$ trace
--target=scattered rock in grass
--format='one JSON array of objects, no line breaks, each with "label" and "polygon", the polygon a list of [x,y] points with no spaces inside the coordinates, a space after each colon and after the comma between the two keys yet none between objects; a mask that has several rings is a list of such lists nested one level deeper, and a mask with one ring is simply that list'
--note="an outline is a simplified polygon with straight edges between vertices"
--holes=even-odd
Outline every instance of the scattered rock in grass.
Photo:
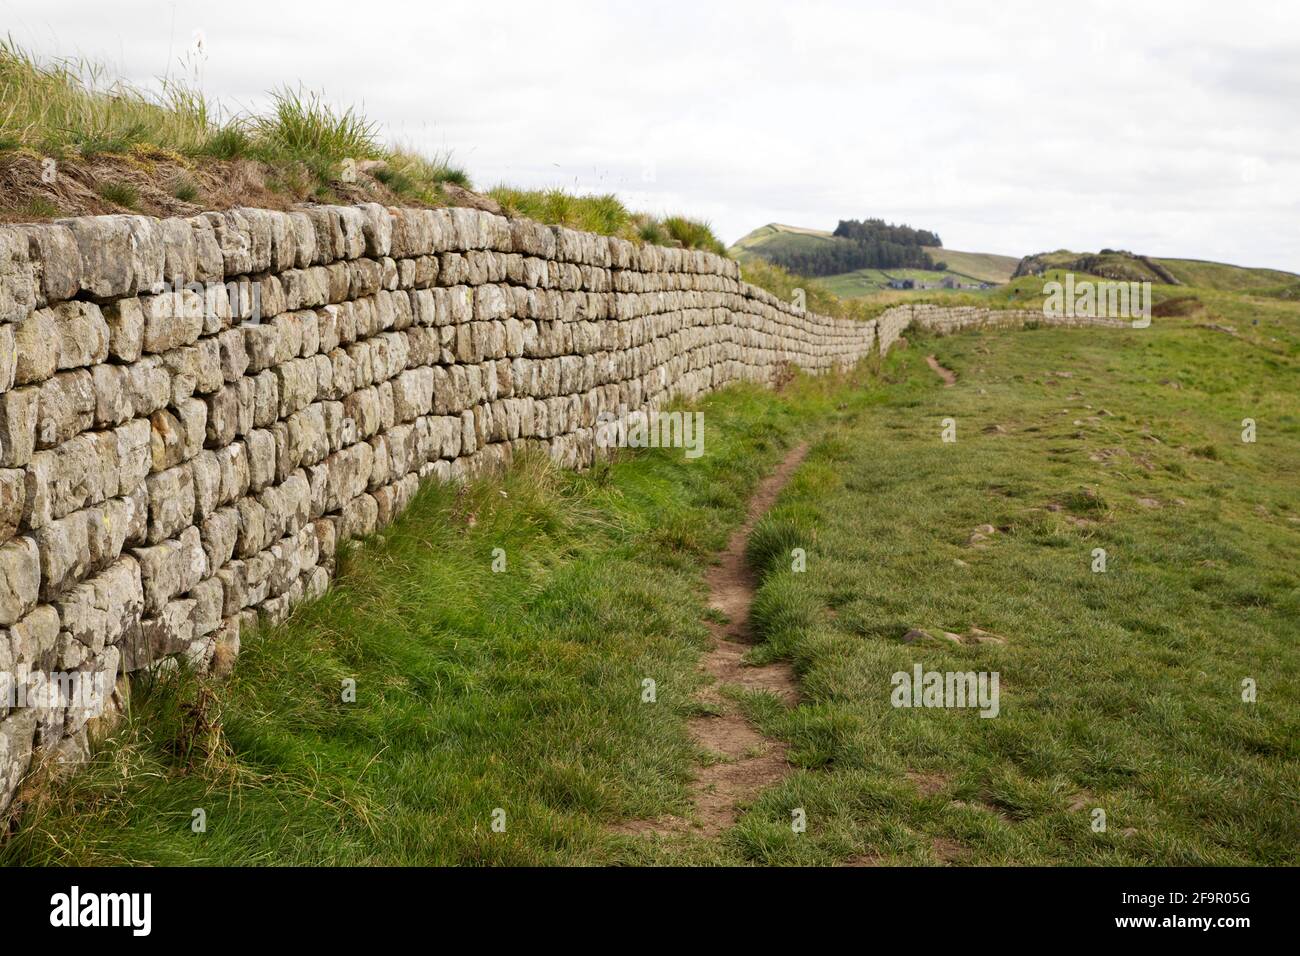
[{"label": "scattered rock in grass", "polygon": [[973,532],[968,538],[967,545],[969,546],[976,547],[981,546],[981,542],[988,540],[987,535],[979,532]]},{"label": "scattered rock in grass", "polygon": [[1007,639],[1001,636],[977,627],[970,627],[968,634],[969,639],[975,643],[980,644],[985,644],[1006,645]]},{"label": "scattered rock in grass", "polygon": [[945,632],[941,632],[941,636],[945,639],[953,643],[960,644],[964,642],[961,635],[951,632],[943,631]]},{"label": "scattered rock in grass", "polygon": [[983,432],[987,434],[1007,434],[1008,432],[1006,428],[999,424],[990,424],[983,429]]},{"label": "scattered rock in grass", "polygon": [[954,560],[954,564],[959,567],[969,567],[968,562],[958,558]]},{"label": "scattered rock in grass", "polygon": [[1119,831],[1121,836],[1126,837],[1132,837],[1138,835],[1138,829],[1130,827],[1129,828],[1125,828]]},{"label": "scattered rock in grass", "polygon": [[1079,812],[1088,809],[1090,805],[1094,802],[1092,797],[1088,792],[1084,792],[1073,797],[1067,807],[1068,812]]},{"label": "scattered rock in grass", "polygon": [[1160,501],[1154,498],[1148,497],[1139,497],[1136,502],[1146,508],[1159,508],[1162,506]]},{"label": "scattered rock in grass", "polygon": [[1044,506],[1044,510],[1055,513],[1063,511],[1063,506],[1058,503],[1050,502]]},{"label": "scattered rock in grass", "polygon": [[932,640],[932,635],[928,632],[919,628],[912,628],[905,633],[902,639],[904,643],[910,644],[925,640]]}]

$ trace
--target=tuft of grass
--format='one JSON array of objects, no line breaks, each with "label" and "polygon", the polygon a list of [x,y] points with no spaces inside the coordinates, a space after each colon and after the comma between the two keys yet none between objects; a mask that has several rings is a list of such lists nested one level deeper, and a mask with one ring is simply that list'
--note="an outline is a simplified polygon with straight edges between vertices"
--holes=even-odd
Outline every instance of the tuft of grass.
[{"label": "tuft of grass", "polygon": [[206,155],[216,159],[229,161],[249,156],[253,151],[253,141],[248,131],[238,124],[231,124],[213,132],[211,136],[198,150],[199,155]]},{"label": "tuft of grass", "polygon": [[134,185],[125,182],[105,181],[98,184],[97,189],[98,194],[107,201],[119,206],[130,209],[136,208],[139,202],[139,191]]},{"label": "tuft of grass", "polygon": [[489,195],[499,203],[508,214],[524,216],[545,223],[647,243],[704,250],[726,256],[726,250],[707,224],[678,216],[660,220],[643,213],[631,213],[618,198],[611,194],[577,195],[558,188],[530,190],[501,185],[490,190]]},{"label": "tuft of grass", "polygon": [[722,255],[726,255],[726,249],[716,237],[708,223],[677,215],[666,217],[662,222],[662,228],[672,241],[686,248],[700,249]]},{"label": "tuft of grass", "polygon": [[46,63],[35,60],[8,38],[0,40],[0,138],[50,154],[76,153],[87,156],[105,152],[124,153],[137,143],[159,143],[187,154],[197,150],[211,137],[216,119],[213,108],[199,91],[173,82],[163,83],[160,93],[150,95],[108,74],[102,67],[83,59],[61,59]]},{"label": "tuft of grass", "polygon": [[199,185],[191,176],[184,174],[177,174],[171,184],[171,192],[174,197],[184,202],[193,202],[199,197],[201,190]]},{"label": "tuft of grass", "polygon": [[340,110],[325,102],[319,93],[286,87],[273,93],[271,112],[253,116],[245,120],[256,153],[272,159],[285,157],[314,164],[323,163],[334,165],[346,160],[376,159],[381,156],[377,125],[349,107]]},{"label": "tuft of grass", "polygon": [[438,187],[448,183],[467,189],[472,189],[472,183],[466,171],[452,163],[452,154],[448,152],[427,155],[404,149],[397,149],[389,152],[382,164],[375,169],[375,176],[400,195],[417,198],[427,202],[436,202],[438,198]]}]

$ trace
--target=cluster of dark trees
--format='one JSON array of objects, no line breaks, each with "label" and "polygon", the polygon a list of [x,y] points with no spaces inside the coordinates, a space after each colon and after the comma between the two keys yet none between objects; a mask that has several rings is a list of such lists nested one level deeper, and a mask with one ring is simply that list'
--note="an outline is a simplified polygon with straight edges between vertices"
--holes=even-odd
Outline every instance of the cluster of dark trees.
[{"label": "cluster of dark trees", "polygon": [[894,268],[935,269],[936,265],[923,246],[941,246],[940,237],[931,231],[913,229],[905,225],[887,224],[881,219],[840,220],[832,241],[811,242],[764,250],[762,255],[779,265],[795,273],[812,276],[826,276],[867,268],[889,269]]},{"label": "cluster of dark trees", "polygon": [[936,233],[926,230],[920,230],[904,225],[887,224],[882,219],[869,219],[865,220],[841,220],[833,234],[839,237],[861,242],[880,242],[894,245],[915,246],[941,246],[942,242]]}]

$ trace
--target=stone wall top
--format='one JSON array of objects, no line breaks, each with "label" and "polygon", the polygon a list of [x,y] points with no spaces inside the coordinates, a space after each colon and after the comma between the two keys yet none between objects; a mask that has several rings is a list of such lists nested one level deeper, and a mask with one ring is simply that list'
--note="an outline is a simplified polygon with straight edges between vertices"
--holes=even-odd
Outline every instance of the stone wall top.
[{"label": "stone wall top", "polygon": [[0,225],[0,323],[20,321],[33,309],[81,297],[98,302],[161,291],[168,287],[319,266],[366,257],[398,259],[477,250],[522,254],[553,261],[606,269],[716,275],[739,281],[738,263],[705,251],[647,245],[462,207],[430,209],[396,208],[371,203],[355,206],[309,205],[285,212],[241,207],[184,218],[158,219],[140,215],[113,215],[64,219],[42,224]]}]

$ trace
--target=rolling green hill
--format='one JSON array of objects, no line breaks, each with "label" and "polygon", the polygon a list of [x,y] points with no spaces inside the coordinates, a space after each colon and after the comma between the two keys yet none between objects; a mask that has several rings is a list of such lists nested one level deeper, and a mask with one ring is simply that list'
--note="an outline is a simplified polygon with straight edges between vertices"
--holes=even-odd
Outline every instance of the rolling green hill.
[{"label": "rolling green hill", "polygon": [[1181,284],[1212,288],[1222,291],[1250,291],[1271,289],[1295,283],[1300,278],[1297,274],[1274,269],[1245,267],[1200,260],[1162,258],[1153,260],[1168,269]]},{"label": "rolling green hill", "polygon": [[1105,249],[1098,253],[1078,253],[1067,250],[1041,253],[1025,257],[1016,268],[1015,277],[1038,276],[1050,270],[1084,273],[1120,281],[1148,281],[1173,285],[1184,285],[1223,291],[1259,292],[1276,289],[1296,282],[1300,276],[1280,270],[1246,267],[1200,260],[1149,257],[1121,250]]},{"label": "rolling green hill", "polygon": [[[984,253],[965,252],[938,247],[926,247],[933,259],[946,265],[946,270],[905,269],[862,269],[821,278],[822,284],[839,296],[848,297],[869,295],[886,288],[891,279],[911,279],[921,282],[938,283],[949,276],[964,284],[983,282],[998,284],[1007,282],[1015,271],[1018,261],[1015,257]],[[805,248],[810,244],[835,242],[832,232],[774,223],[753,230],[730,247],[729,253],[742,263],[777,252]]]}]

